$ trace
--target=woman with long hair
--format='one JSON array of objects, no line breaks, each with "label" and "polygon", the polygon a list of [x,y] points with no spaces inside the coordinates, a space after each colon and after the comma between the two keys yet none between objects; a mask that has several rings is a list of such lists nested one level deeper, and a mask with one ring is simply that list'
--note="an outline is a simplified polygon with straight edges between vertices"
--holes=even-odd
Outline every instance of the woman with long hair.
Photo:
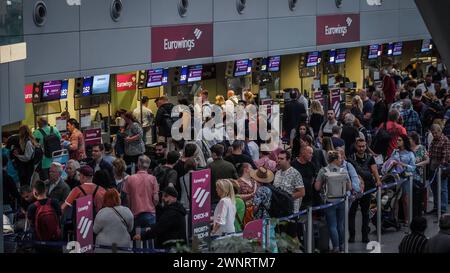
[{"label": "woman with long hair", "polygon": [[313,130],[314,134],[314,138],[317,138],[318,135],[320,130],[320,126],[323,124],[324,120],[324,111],[322,106],[318,100],[313,100],[311,103],[310,107],[311,111],[310,120],[309,122],[310,126]]},{"label": "woman with long hair", "polygon": [[299,155],[299,151],[301,146],[301,143],[306,141],[306,136],[308,135],[312,136],[311,130],[310,127],[308,127],[306,123],[300,123],[298,127],[292,130],[290,136],[290,146],[292,149],[292,157],[295,158]]},{"label": "woman with long hair", "polygon": [[357,119],[362,120],[363,120],[363,102],[360,96],[358,95],[357,95],[353,97],[352,101],[352,105],[351,112]]},{"label": "woman with long hair", "polygon": [[137,166],[137,162],[140,155],[144,154],[145,150],[145,145],[143,139],[143,130],[131,112],[128,112],[122,115],[122,117],[125,121],[125,130],[124,132],[126,136],[124,140],[125,140],[125,152],[124,159],[127,164],[135,163]]},{"label": "woman with long hair", "polygon": [[14,147],[13,155],[17,158],[17,162],[16,160],[18,174],[21,186],[27,185],[31,185],[31,178],[33,174],[34,170],[34,164],[33,159],[35,148],[38,144],[37,142],[31,133],[31,131],[27,125],[22,125],[19,129],[19,147]]},{"label": "woman with long hair", "polygon": [[417,168],[414,174],[414,180],[416,187],[414,187],[413,196],[413,217],[417,216],[421,216],[424,205],[426,190],[423,183],[423,178],[425,174],[424,170],[430,162],[429,155],[425,147],[421,143],[419,134],[415,132],[411,132],[409,135],[411,146],[411,150],[414,154],[416,159],[415,163]]},{"label": "woman with long hair", "polygon": [[[394,167],[400,167],[403,169],[403,173],[406,173],[410,175],[414,175],[416,168],[416,159],[414,154],[411,148],[410,139],[405,135],[400,135],[397,140],[397,149],[394,150],[389,160],[387,161],[391,161]],[[408,219],[408,207],[409,197],[411,193],[409,191],[409,182],[405,182],[401,184],[402,194],[401,201],[402,199],[403,210],[404,214],[405,224],[408,224],[410,219]],[[398,213],[398,204],[395,209]]]},{"label": "woman with long hair", "polygon": [[80,130],[80,126],[77,120],[76,120],[72,118],[67,121],[67,128],[70,134],[70,139],[69,137],[70,144],[68,148],[69,152],[70,158],[75,160],[80,161],[86,158],[85,142],[83,133]]},{"label": "woman with long hair", "polygon": [[223,108],[221,109],[225,109],[225,98],[221,95],[217,95],[215,98],[215,104],[221,107]]},{"label": "woman with long hair", "polygon": [[235,199],[234,189],[232,182],[228,179],[221,179],[216,182],[216,190],[218,195],[221,199],[215,209],[214,213],[213,222],[213,226],[211,234],[213,236],[221,236],[233,233],[235,232],[235,228],[234,224],[236,212]]},{"label": "woman with long hair", "polygon": [[330,137],[324,137],[322,140],[322,151],[325,159],[328,163],[328,153],[335,150],[332,140]]}]

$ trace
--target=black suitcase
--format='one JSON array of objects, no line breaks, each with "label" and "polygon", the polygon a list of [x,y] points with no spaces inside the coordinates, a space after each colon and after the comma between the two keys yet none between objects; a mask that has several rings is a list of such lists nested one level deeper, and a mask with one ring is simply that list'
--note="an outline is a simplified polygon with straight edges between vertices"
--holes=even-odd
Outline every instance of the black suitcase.
[{"label": "black suitcase", "polygon": [[314,236],[313,245],[313,251],[317,250],[323,253],[329,252],[329,248],[330,238],[326,221],[324,220],[313,220],[313,232]]}]

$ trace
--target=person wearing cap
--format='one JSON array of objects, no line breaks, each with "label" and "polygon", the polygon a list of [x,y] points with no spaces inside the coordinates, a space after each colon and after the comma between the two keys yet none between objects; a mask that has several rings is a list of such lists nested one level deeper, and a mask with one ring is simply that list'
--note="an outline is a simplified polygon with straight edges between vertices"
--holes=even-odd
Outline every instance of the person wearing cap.
[{"label": "person wearing cap", "polygon": [[186,242],[186,211],[182,204],[177,200],[178,196],[178,192],[175,188],[168,186],[163,191],[162,199],[164,206],[156,224],[151,225],[146,231],[141,234],[138,234],[133,237],[133,240],[146,240],[155,239],[155,248],[160,249],[164,248],[169,249],[177,244],[168,241],[178,241],[182,244]]},{"label": "person wearing cap", "polygon": [[265,186],[272,183],[274,179],[274,173],[270,170],[264,167],[260,167],[256,170],[252,170],[250,173],[251,178],[258,183],[258,187],[254,195],[253,200],[253,204],[255,209],[254,212],[254,219],[261,219],[270,218],[269,211],[271,203],[271,199],[272,193],[269,187]]},{"label": "person wearing cap", "polygon": [[427,244],[425,248],[425,253],[450,253],[450,214],[443,214],[440,219],[439,221],[439,225],[440,231],[436,235],[429,239]]},{"label": "person wearing cap", "polygon": [[[152,142],[151,135],[152,137],[151,129],[154,118],[153,112],[148,107],[149,99],[147,96],[143,96],[141,100],[141,105],[138,105],[134,111],[133,110],[133,115],[135,119],[139,121],[143,129],[144,133],[144,138],[143,136],[144,143],[149,144],[153,143]],[[141,110],[142,107],[142,112]]]},{"label": "person wearing cap", "polygon": [[103,206],[103,199],[105,192],[106,192],[104,188],[93,183],[92,180],[94,173],[93,169],[89,166],[84,166],[79,169],[80,179],[80,186],[75,187],[69,194],[65,201],[61,206],[62,212],[68,207],[72,207],[75,200],[81,197],[87,196],[88,195],[92,195],[93,197],[95,208],[95,212],[98,212]]}]

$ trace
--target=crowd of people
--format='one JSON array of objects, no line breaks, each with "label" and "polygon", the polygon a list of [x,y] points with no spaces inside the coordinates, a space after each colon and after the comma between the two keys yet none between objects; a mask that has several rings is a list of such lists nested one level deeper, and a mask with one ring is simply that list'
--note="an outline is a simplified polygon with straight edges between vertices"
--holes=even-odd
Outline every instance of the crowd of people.
[{"label": "crowd of people", "polygon": [[[164,95],[155,101],[158,108],[155,116],[148,107],[148,98],[142,98],[143,108],[132,112],[118,111],[116,122],[121,128],[112,144],[86,145],[79,123],[74,119],[67,119],[68,134],[62,134],[43,117],[38,120],[38,129],[33,132],[25,125],[21,126],[18,134],[7,139],[3,155],[4,203],[6,210],[17,211],[18,218],[27,218],[36,241],[61,241],[73,239],[74,226],[72,208],[77,198],[92,194],[94,202],[94,226],[96,252],[110,251],[113,244],[119,247],[133,247],[133,241],[144,241],[146,247],[168,248],[174,245],[173,241],[189,242],[190,176],[191,171],[207,168],[211,169],[212,209],[211,236],[221,236],[242,231],[247,223],[256,219],[275,218],[289,216],[309,207],[331,203],[350,195],[351,205],[349,215],[349,242],[355,242],[355,217],[359,207],[362,215],[361,233],[363,242],[369,242],[371,196],[361,194],[381,185],[387,175],[401,179],[414,176],[414,191],[410,192],[407,183],[401,184],[394,209],[395,215],[405,226],[410,225],[413,232],[421,232],[423,224],[408,220],[408,199],[414,194],[414,217],[420,217],[425,210],[426,196],[424,173],[430,178],[438,168],[443,167],[441,192],[437,192],[437,183],[431,183],[434,197],[434,208],[430,213],[436,213],[438,193],[442,196],[441,211],[446,214],[448,202],[448,164],[450,160],[450,92],[441,85],[442,75],[426,75],[424,84],[408,78],[397,84],[393,75],[384,70],[382,89],[372,87],[360,91],[353,99],[351,108],[343,110],[338,118],[333,108],[326,109],[316,100],[309,101],[296,89],[287,90],[291,99],[285,103],[280,145],[269,151],[261,148],[264,140],[250,140],[247,127],[245,139],[232,141],[226,138],[220,141],[193,140],[177,141],[172,138],[172,126],[176,120],[172,116],[173,105]],[[322,238],[330,238],[333,252],[342,252],[344,248],[344,203],[315,212],[314,219],[323,219],[327,226],[327,235],[321,234]],[[241,101],[231,89],[226,98],[217,95],[214,102],[224,110],[229,106],[256,104],[253,95],[247,90]],[[305,236],[300,219],[296,217],[276,229],[300,240]],[[203,122],[207,122],[213,117],[207,91],[203,89],[198,96],[202,100]],[[53,161],[53,153],[62,149],[69,150],[70,160],[64,165]],[[441,219],[441,232],[448,235],[448,218]],[[180,99],[179,104],[188,106],[194,113],[194,107],[185,99]],[[39,252],[50,249],[36,247]]]}]

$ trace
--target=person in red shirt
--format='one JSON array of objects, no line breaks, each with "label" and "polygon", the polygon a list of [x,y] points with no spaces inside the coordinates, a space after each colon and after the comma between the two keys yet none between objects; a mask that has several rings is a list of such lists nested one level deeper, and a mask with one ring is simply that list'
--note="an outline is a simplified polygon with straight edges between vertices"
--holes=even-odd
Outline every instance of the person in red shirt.
[{"label": "person in red shirt", "polygon": [[61,206],[62,212],[68,207],[72,207],[75,200],[81,197],[88,195],[92,195],[94,200],[95,208],[95,212],[98,212],[103,206],[103,199],[105,192],[106,192],[104,188],[93,183],[92,184],[93,173],[94,175],[93,169],[89,166],[82,166],[79,171],[80,177],[80,181],[81,185],[74,188],[70,193],[63,204]]},{"label": "person in red shirt", "polygon": [[[406,130],[403,126],[399,124],[400,116],[400,114],[398,110],[394,109],[390,111],[388,116],[388,120],[386,124],[386,130],[390,133],[392,137],[387,151],[387,158],[389,158],[394,150],[397,149],[397,141],[400,135],[407,135],[407,131]],[[381,124],[379,128],[383,127],[385,123]]]},{"label": "person in red shirt", "polygon": [[382,71],[383,81],[383,85],[382,89],[384,94],[386,104],[388,104],[388,108],[390,108],[390,103],[391,105],[394,101],[397,90],[397,88],[394,80],[389,74],[386,69]]}]

